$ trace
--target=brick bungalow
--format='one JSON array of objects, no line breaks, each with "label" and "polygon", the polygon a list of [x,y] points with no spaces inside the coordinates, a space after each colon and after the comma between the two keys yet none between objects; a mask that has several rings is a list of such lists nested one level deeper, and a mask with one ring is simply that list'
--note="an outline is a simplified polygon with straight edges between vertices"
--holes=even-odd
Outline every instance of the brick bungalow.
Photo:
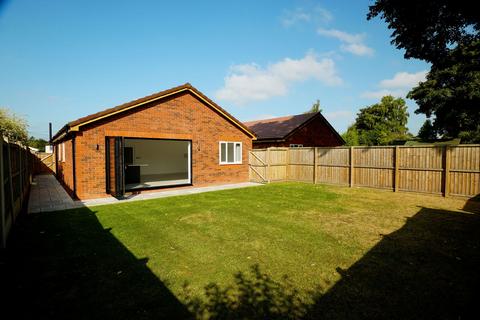
[{"label": "brick bungalow", "polygon": [[344,140],[319,111],[315,113],[309,113],[247,122],[243,123],[256,134],[257,138],[253,143],[253,148],[284,147],[329,147],[340,146],[346,143]]},{"label": "brick bungalow", "polygon": [[120,197],[126,193],[155,188],[197,186],[243,182],[248,181],[248,153],[256,136],[251,130],[191,85],[189,83],[123,104],[70,122],[57,132],[52,139],[56,153],[56,169],[58,179],[75,198],[86,199],[105,197],[109,195]]}]

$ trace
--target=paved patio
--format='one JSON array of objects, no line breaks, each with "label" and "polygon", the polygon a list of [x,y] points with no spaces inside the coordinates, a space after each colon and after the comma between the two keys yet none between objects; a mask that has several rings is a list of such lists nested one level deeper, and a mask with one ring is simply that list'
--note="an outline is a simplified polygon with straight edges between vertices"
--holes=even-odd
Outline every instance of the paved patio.
[{"label": "paved patio", "polygon": [[160,198],[173,196],[193,194],[206,192],[256,186],[260,186],[263,184],[249,182],[214,186],[204,187],[193,187],[181,189],[167,190],[129,195],[125,199],[119,200],[113,197],[109,197],[90,200],[74,201],[56,179],[53,175],[39,175],[34,177],[29,200],[28,209],[28,213],[33,213],[55,211],[83,207],[89,207],[98,205],[111,204],[122,202],[136,201]]}]

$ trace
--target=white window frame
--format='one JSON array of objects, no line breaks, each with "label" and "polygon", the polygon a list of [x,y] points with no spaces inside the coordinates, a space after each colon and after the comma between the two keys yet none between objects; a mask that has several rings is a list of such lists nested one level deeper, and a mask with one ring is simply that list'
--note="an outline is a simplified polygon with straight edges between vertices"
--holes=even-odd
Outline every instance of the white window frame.
[{"label": "white window frame", "polygon": [[293,148],[299,148],[303,147],[303,144],[290,144],[290,147]]},{"label": "white window frame", "polygon": [[[219,164],[222,165],[238,164],[242,164],[243,154],[243,143],[238,141],[219,141]],[[233,144],[233,153],[234,151],[233,157],[234,161],[229,163],[228,158],[228,145],[229,143]],[[226,154],[225,161],[222,161],[221,152],[221,148],[222,144],[226,144]],[[235,160],[237,159],[237,152],[236,145],[239,144],[240,146],[240,159],[239,161]]]},{"label": "white window frame", "polygon": [[65,149],[63,141],[62,143],[57,144],[57,158],[58,162],[64,162],[65,160]]}]

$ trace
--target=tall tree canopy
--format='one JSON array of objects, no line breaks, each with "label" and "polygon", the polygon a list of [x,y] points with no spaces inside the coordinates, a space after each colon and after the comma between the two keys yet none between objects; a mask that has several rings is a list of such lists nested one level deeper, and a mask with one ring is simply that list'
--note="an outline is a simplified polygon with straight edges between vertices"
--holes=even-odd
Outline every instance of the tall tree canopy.
[{"label": "tall tree canopy", "polygon": [[421,59],[431,63],[432,65],[426,81],[421,83],[410,92],[407,97],[415,100],[419,107],[415,112],[425,114],[428,118],[433,117],[433,128],[435,132],[446,138],[461,138],[463,143],[467,142],[480,142],[480,15],[475,1],[455,0],[418,1],[404,0],[377,0],[369,9],[368,19],[379,16],[387,22],[389,28],[393,29],[392,42],[397,48],[405,50],[405,57]]},{"label": "tall tree canopy", "polygon": [[394,140],[405,139],[409,137],[408,130],[406,126],[408,119],[407,107],[404,100],[400,98],[395,98],[392,96],[386,96],[381,99],[381,102],[365,108],[360,109],[354,124],[347,131],[343,136],[348,145],[386,145],[391,144]]},{"label": "tall tree canopy", "polygon": [[476,2],[469,0],[438,0],[432,1],[410,0],[377,0],[369,9],[367,20],[379,16],[388,24],[388,28],[393,30],[392,36],[392,43],[399,49],[405,49],[405,58],[415,58],[435,63],[447,56],[451,49],[460,44],[465,44],[475,40],[480,40],[480,20]]},{"label": "tall tree canopy", "polygon": [[476,41],[468,45],[461,45],[451,52],[443,63],[433,64],[426,81],[421,83],[408,94],[408,98],[414,99],[420,107],[414,112],[426,114],[428,117],[435,116],[433,127],[439,134],[445,137],[461,137],[463,142],[480,142],[480,41]]},{"label": "tall tree canopy", "polygon": [[6,108],[0,108],[0,135],[7,137],[10,141],[26,143],[28,138],[27,125],[26,120],[22,117],[17,115]]},{"label": "tall tree canopy", "polygon": [[427,141],[436,139],[437,135],[436,131],[434,128],[430,119],[427,119],[419,130],[418,134],[418,138],[419,138],[424,141]]}]

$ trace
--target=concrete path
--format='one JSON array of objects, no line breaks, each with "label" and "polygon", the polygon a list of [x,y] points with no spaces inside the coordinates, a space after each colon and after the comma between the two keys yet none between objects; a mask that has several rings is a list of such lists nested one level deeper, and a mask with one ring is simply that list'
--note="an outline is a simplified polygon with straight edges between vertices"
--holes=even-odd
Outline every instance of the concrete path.
[{"label": "concrete path", "polygon": [[160,198],[173,196],[184,195],[223,190],[256,186],[260,186],[263,184],[249,182],[205,187],[189,187],[171,190],[166,189],[156,192],[142,193],[127,196],[125,199],[119,200],[113,197],[109,197],[97,199],[78,201],[74,201],[67,193],[53,175],[39,175],[34,177],[34,181],[31,189],[28,208],[29,213],[56,211],[75,208],[118,203],[124,202],[144,200]]},{"label": "concrete path", "polygon": [[28,213],[63,210],[83,206],[72,199],[56,179],[53,175],[38,175],[34,177],[30,193],[28,205]]}]

